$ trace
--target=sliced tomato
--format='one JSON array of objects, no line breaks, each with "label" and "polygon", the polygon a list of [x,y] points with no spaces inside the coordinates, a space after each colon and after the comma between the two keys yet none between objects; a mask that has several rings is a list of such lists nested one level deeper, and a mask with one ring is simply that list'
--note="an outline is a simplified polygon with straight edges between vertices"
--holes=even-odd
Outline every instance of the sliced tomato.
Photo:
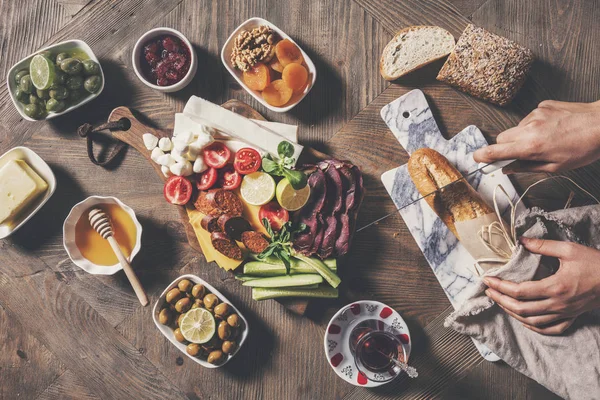
[{"label": "sliced tomato", "polygon": [[192,195],[193,190],[191,182],[187,178],[179,176],[171,176],[166,182],[163,190],[165,199],[170,203],[176,205],[183,205],[187,204],[190,199]]},{"label": "sliced tomato", "polygon": [[218,177],[218,173],[217,169],[213,168],[208,168],[207,170],[200,174],[196,181],[196,186],[198,190],[207,190],[213,187],[216,182]]},{"label": "sliced tomato", "polygon": [[231,156],[231,152],[224,143],[220,142],[214,142],[203,149],[203,155],[205,163],[210,167],[219,169],[224,167],[228,162]]},{"label": "sliced tomato", "polygon": [[261,157],[258,151],[252,148],[242,148],[236,152],[233,164],[236,171],[242,175],[246,175],[258,171],[261,165]]},{"label": "sliced tomato", "polygon": [[277,201],[272,201],[260,207],[258,215],[261,222],[265,218],[269,221],[273,230],[280,230],[285,223],[289,221],[289,212],[280,206]]},{"label": "sliced tomato", "polygon": [[233,190],[237,188],[241,185],[242,180],[242,176],[237,172],[231,164],[230,164],[219,170],[218,186],[226,190]]}]

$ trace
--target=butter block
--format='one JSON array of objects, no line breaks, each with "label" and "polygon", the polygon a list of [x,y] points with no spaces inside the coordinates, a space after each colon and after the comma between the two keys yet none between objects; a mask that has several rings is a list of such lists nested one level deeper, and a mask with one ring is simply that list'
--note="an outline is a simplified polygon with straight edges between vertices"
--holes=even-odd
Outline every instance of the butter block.
[{"label": "butter block", "polygon": [[0,169],[0,223],[12,222],[16,216],[36,198],[48,189],[48,185],[25,161],[19,160],[11,160]]}]

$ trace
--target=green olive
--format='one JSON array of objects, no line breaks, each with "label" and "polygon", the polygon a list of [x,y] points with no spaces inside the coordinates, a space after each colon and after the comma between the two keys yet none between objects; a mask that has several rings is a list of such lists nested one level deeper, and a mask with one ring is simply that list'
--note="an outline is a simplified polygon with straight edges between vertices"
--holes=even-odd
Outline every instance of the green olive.
[{"label": "green olive", "polygon": [[222,340],[226,340],[230,338],[232,333],[232,329],[230,325],[225,321],[223,321],[219,324],[218,329],[218,337]]},{"label": "green olive", "polygon": [[69,93],[65,86],[57,86],[56,88],[50,89],[49,94],[52,99],[61,100],[63,100],[67,98]]},{"label": "green olive", "polygon": [[26,75],[29,75],[29,71],[28,69],[24,69],[17,72],[14,77],[16,84],[19,85],[21,78]]},{"label": "green olive", "polygon": [[86,78],[84,82],[84,89],[90,93],[95,93],[99,91],[102,85],[102,78],[98,75],[93,75],[87,78]]},{"label": "green olive", "polygon": [[63,60],[62,60],[59,66],[62,71],[70,75],[76,75],[81,73],[83,69],[83,65],[82,65],[81,61],[75,58],[67,58]]},{"label": "green olive", "polygon": [[216,364],[220,363],[223,359],[224,355],[222,351],[220,350],[213,350],[208,356],[208,357],[207,361],[212,364]]},{"label": "green olive", "polygon": [[182,313],[181,315],[180,313],[176,321],[176,325],[179,327],[181,323],[181,321],[185,315],[185,314]]},{"label": "green olive", "polygon": [[181,291],[177,288],[172,288],[174,289],[169,290],[166,295],[165,298],[167,303],[171,304],[175,304],[182,296],[182,295]]},{"label": "green olive", "polygon": [[192,306],[191,308],[193,309],[198,308],[202,308],[204,304],[203,303],[202,299],[195,299],[193,302]]},{"label": "green olive", "polygon": [[29,74],[28,74],[21,77],[19,85],[19,88],[26,93],[29,94],[33,93],[35,87],[34,87]]},{"label": "green olive", "polygon": [[172,314],[170,310],[166,308],[163,308],[160,312],[158,318],[160,323],[164,325],[168,325],[170,323],[172,316]]},{"label": "green olive", "polygon": [[193,296],[197,299],[201,299],[204,297],[206,290],[203,284],[197,284],[195,285],[194,285],[191,292]]},{"label": "green olive", "polygon": [[83,77],[79,76],[68,76],[65,83],[67,89],[72,90],[77,90],[82,88],[83,86],[83,81],[84,83]]},{"label": "green olive", "polygon": [[53,89],[59,86],[64,86],[66,82],[67,77],[69,76],[60,70],[56,70],[55,72],[55,76],[51,86],[50,85],[50,89]]},{"label": "green olive", "polygon": [[66,108],[66,104],[64,100],[59,100],[52,98],[50,98],[46,103],[46,110],[50,112],[54,112],[56,113],[61,112]]},{"label": "green olive", "polygon": [[93,75],[99,75],[100,73],[100,68],[99,64],[94,61],[90,59],[82,61],[84,74],[88,76]]},{"label": "green olive", "polygon": [[180,291],[188,293],[189,292],[191,292],[193,285],[191,281],[187,279],[182,279],[182,280],[178,282],[178,287]]},{"label": "green olive", "polygon": [[226,303],[220,303],[222,304],[218,304],[214,309],[214,313],[216,317],[217,316],[224,319],[228,315],[229,315],[231,311],[231,307]]},{"label": "green olive", "polygon": [[46,105],[46,101],[44,99],[40,99],[39,97],[34,94],[30,94],[32,95],[29,95],[29,103],[32,104],[37,104],[42,110],[45,109]]},{"label": "green olive", "polygon": [[186,340],[182,334],[180,329],[178,328],[177,328],[173,331],[174,335],[174,336],[177,341],[182,343],[186,341]]},{"label": "green olive", "polygon": [[227,340],[228,341],[224,341],[222,345],[222,349],[223,353],[228,354],[232,354],[235,350],[237,346],[236,342]]},{"label": "green olive", "polygon": [[189,355],[193,356],[197,356],[201,351],[201,347],[199,344],[193,343],[191,343],[187,345],[186,350]]},{"label": "green olive", "polygon": [[190,309],[192,304],[190,299],[186,297],[183,298],[179,300],[178,300],[175,306],[176,310],[181,313],[185,313]]},{"label": "green olive", "polygon": [[219,304],[219,300],[216,295],[215,295],[211,293],[206,295],[203,299],[204,304],[207,309],[211,310]]},{"label": "green olive", "polygon": [[23,110],[25,114],[31,118],[37,119],[41,117],[42,113],[42,111],[41,107],[37,104],[28,104],[24,106]]},{"label": "green olive", "polygon": [[62,61],[63,61],[69,58],[69,54],[65,52],[60,52],[56,57],[56,64],[59,68],[61,65]]},{"label": "green olive", "polygon": [[17,100],[18,101],[24,104],[28,104],[30,100],[30,96],[25,92],[19,88],[17,88],[14,93],[14,95]]},{"label": "green olive", "polygon": [[43,100],[47,100],[50,98],[49,93],[49,91],[47,90],[36,89],[36,93],[37,97]]},{"label": "green olive", "polygon": [[235,314],[232,314],[227,317],[227,322],[230,326],[234,328],[238,328],[240,325],[240,319],[238,315],[234,313]]},{"label": "green olive", "polygon": [[221,341],[216,337],[218,336],[213,336],[209,341],[203,344],[202,345],[203,349],[208,352],[221,347]]}]

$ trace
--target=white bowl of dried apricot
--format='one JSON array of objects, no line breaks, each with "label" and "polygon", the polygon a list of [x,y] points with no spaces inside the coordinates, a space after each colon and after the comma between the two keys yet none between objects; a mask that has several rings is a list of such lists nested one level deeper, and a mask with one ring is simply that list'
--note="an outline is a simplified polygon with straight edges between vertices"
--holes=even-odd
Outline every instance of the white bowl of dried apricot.
[{"label": "white bowl of dried apricot", "polygon": [[226,68],[242,87],[267,108],[276,112],[287,112],[299,103],[308,93],[314,85],[317,75],[315,65],[306,53],[283,31],[268,21],[261,18],[256,17],[247,20],[234,30],[227,40],[221,52],[221,59]]}]

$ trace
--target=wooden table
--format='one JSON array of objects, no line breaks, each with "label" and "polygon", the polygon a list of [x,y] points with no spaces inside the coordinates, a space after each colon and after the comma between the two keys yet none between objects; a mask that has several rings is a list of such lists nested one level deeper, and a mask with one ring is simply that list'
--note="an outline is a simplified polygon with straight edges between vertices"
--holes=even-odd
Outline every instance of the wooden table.
[{"label": "wooden table", "polygon": [[[138,153],[129,151],[116,169],[107,170],[91,165],[85,153],[85,142],[74,133],[82,122],[99,123],[115,106],[126,105],[147,114],[159,128],[172,128],[173,116],[193,93],[218,103],[234,97],[247,102],[272,120],[300,125],[300,141],[338,157],[348,158],[363,168],[369,193],[359,217],[360,226],[394,209],[379,179],[379,173],[406,162],[407,156],[380,119],[379,108],[413,88],[421,87],[434,107],[434,114],[449,137],[469,124],[477,125],[490,137],[514,125],[543,98],[589,102],[600,98],[600,28],[600,9],[589,1],[450,0],[260,1],[148,0],[142,1],[36,0],[21,2],[0,1],[0,76],[5,76],[12,64],[43,46],[72,38],[85,39],[101,60],[108,80],[102,96],[79,110],[51,121],[31,123],[21,119],[10,100],[5,82],[0,87],[0,153],[20,144],[34,149],[52,166],[59,183],[54,197],[16,236],[0,242],[0,398],[52,399],[143,398],[235,399],[430,398],[553,398],[547,390],[501,363],[484,362],[469,339],[442,327],[442,322],[452,308],[401,219],[395,216],[357,235],[343,272],[342,299],[317,303],[307,319],[290,314],[275,301],[253,302],[250,291],[189,247],[176,211],[162,200],[162,183]],[[61,226],[73,204],[92,194],[116,196],[135,209],[144,228],[143,249],[133,264],[153,302],[168,283],[183,273],[196,273],[222,291],[248,316],[252,330],[248,342],[232,362],[218,370],[208,370],[188,360],[152,326],[151,307],[141,308],[122,273],[107,277],[89,275],[71,263],[63,249]],[[434,80],[438,63],[390,85],[381,78],[377,67],[381,51],[396,30],[407,25],[434,24],[448,29],[457,37],[469,21],[532,48],[537,59],[528,82],[513,105],[503,110],[462,94]],[[357,389],[338,378],[328,365],[321,344],[326,323],[338,307],[356,299],[377,299],[397,309],[407,320],[414,342],[412,361],[422,374],[417,381],[402,380],[377,390]],[[315,88],[299,106],[285,115],[269,112],[243,91],[221,65],[218,52],[229,34],[239,23],[252,16],[264,16],[295,38],[312,57],[320,73]],[[194,44],[199,57],[199,70],[191,85],[179,93],[165,96],[142,85],[133,74],[130,60],[133,44],[146,30],[166,25],[182,31]],[[559,182],[533,192],[529,202],[555,209],[566,200],[569,189]],[[600,193],[599,165],[569,174],[598,197]],[[515,180],[520,189],[540,176],[522,175]]]}]

